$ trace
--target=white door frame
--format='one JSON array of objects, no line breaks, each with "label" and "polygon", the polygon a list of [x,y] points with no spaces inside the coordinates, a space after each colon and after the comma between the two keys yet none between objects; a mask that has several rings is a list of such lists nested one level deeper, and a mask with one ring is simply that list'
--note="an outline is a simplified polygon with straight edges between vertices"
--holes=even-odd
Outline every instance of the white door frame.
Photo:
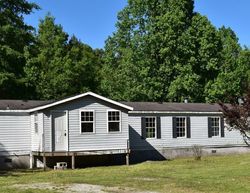
[{"label": "white door frame", "polygon": [[68,119],[68,110],[52,110],[50,111],[50,115],[51,131],[51,152],[55,151],[53,145],[54,145],[53,142],[54,138],[53,133],[53,113],[58,112],[66,113],[66,122],[65,120],[66,124],[65,122],[66,126],[66,133],[67,137],[66,140],[66,144],[65,151],[69,151],[69,130],[68,132],[69,128],[68,123],[69,122]]}]

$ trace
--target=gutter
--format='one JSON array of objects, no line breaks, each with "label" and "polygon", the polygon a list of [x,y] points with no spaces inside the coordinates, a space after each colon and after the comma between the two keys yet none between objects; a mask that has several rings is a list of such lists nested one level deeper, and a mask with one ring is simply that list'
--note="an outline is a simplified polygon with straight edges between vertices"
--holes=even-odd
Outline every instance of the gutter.
[{"label": "gutter", "polygon": [[[188,111],[129,111],[128,114],[147,114],[145,113],[154,114],[199,114],[197,115],[202,114],[221,114],[221,115],[224,113],[216,111],[214,112],[204,112]],[[5,112],[10,113],[28,113],[35,112],[33,111],[38,109],[29,109],[27,110],[0,110],[0,114],[2,112],[7,113]]]},{"label": "gutter", "polygon": [[128,114],[144,114],[148,113],[153,114],[222,114],[224,113],[216,111],[214,112],[204,112],[188,111],[129,111]]}]

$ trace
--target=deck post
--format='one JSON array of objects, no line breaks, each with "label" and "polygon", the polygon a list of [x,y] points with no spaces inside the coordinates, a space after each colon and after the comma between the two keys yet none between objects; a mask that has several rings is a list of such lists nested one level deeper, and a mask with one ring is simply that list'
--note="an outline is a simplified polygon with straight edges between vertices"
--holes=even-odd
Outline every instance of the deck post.
[{"label": "deck post", "polygon": [[30,169],[33,169],[34,167],[34,156],[32,152],[30,154]]},{"label": "deck post", "polygon": [[43,155],[43,170],[45,171],[47,166],[46,165],[46,157],[47,156]]},{"label": "deck post", "polygon": [[73,153],[72,156],[72,169],[75,169],[75,153]]},{"label": "deck post", "polygon": [[130,142],[128,138],[127,140],[127,146],[126,159],[126,163],[127,167],[129,165],[129,161],[130,147]]},{"label": "deck post", "polygon": [[130,152],[126,153],[126,164],[128,167],[129,163],[129,153]]}]

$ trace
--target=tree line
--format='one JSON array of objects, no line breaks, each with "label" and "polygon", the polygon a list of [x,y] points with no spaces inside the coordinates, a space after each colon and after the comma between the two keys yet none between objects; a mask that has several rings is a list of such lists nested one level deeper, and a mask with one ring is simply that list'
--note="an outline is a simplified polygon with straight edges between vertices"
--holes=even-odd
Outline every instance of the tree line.
[{"label": "tree line", "polygon": [[36,4],[23,0],[0,0],[0,99],[58,99],[87,91],[92,91],[116,100],[139,101],[174,101],[181,102],[185,97],[194,102],[215,102],[219,101],[227,102],[230,96],[242,96],[249,86],[250,78],[250,50],[240,45],[237,37],[233,30],[224,26],[218,29],[204,16],[194,10],[194,0],[128,0],[127,6],[118,13],[115,32],[107,38],[104,49],[93,49],[74,36],[70,37],[60,24],[55,24],[55,18],[48,14],[40,22],[37,30],[24,22],[23,16],[31,13],[40,8]]}]

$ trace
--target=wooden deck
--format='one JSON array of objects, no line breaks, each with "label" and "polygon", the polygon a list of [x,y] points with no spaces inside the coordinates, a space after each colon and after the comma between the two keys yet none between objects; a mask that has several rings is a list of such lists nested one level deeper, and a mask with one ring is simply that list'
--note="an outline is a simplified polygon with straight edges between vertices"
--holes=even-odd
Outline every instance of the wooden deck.
[{"label": "wooden deck", "polygon": [[113,149],[111,150],[102,150],[84,151],[71,151],[45,152],[32,151],[31,156],[32,168],[34,167],[34,163],[35,157],[43,157],[43,166],[44,170],[45,170],[47,166],[46,163],[46,159],[47,157],[62,156],[69,156],[71,157],[72,165],[72,169],[75,169],[75,157],[80,156],[100,155],[104,155],[121,154],[126,154],[126,165],[129,165],[129,157],[130,149]]}]

